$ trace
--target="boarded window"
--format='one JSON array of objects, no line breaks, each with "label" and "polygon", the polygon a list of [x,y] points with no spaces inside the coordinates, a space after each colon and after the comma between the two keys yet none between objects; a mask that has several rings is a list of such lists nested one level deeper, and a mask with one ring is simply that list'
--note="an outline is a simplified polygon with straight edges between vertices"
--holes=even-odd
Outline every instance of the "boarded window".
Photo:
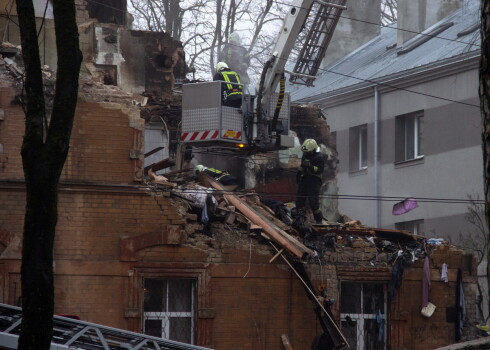
[{"label": "boarded window", "polygon": [[194,344],[195,338],[194,330],[195,326],[195,279],[173,278],[169,279],[163,278],[144,278],[143,326],[145,334],[186,343]]}]

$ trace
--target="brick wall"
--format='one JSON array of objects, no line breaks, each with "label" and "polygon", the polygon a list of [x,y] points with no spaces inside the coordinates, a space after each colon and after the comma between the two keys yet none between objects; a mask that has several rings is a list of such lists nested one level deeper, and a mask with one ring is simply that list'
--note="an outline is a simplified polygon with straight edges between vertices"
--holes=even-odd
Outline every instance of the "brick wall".
[{"label": "brick wall", "polygon": [[[139,117],[139,111],[126,108],[120,104],[104,102],[100,103],[79,100],[76,112],[68,157],[60,181],[121,184],[127,184],[142,178],[144,137],[143,139],[144,120]],[[4,111],[4,120],[0,122],[0,142],[3,146],[3,152],[0,152],[0,180],[18,180],[23,179],[22,163],[20,152],[24,130],[24,124],[25,118],[21,106],[11,104],[16,94],[15,89],[7,88],[0,88],[0,106]]]},{"label": "brick wall", "polygon": [[20,151],[24,129],[24,125],[25,118],[22,110],[19,105],[12,105],[12,101],[14,101],[16,94],[15,90],[9,86],[0,87],[0,107],[3,111],[4,116],[0,123],[0,143],[2,147],[0,150],[0,179],[23,179],[22,162]]},{"label": "brick wall", "polygon": [[79,25],[89,21],[89,15],[87,9],[87,1],[85,0],[75,0],[76,12],[76,16],[77,24]]},{"label": "brick wall", "polygon": [[[246,349],[282,349],[280,334],[287,334],[294,349],[308,349],[314,335],[321,333],[312,308],[296,276],[278,259],[272,264],[268,263],[272,254],[267,247],[254,242],[251,251],[248,238],[239,237],[236,232],[227,232],[237,239],[228,244],[201,235],[192,242],[178,243],[179,239],[166,239],[161,235],[169,235],[185,225],[185,220],[178,213],[178,208],[170,196],[153,197],[131,184],[141,176],[141,162],[143,122],[134,110],[123,108],[123,104],[90,102],[82,98],[78,105],[67,164],[63,172],[59,195],[59,214],[55,246],[55,313],[79,314],[85,320],[141,332],[142,281],[145,276],[191,277],[197,279],[197,334],[198,344],[224,350],[235,348]],[[475,280],[474,267],[467,267],[461,250],[436,249],[431,256],[433,289],[430,296],[438,308],[430,319],[420,317],[421,261],[407,269],[402,286],[390,311],[390,344],[393,349],[429,349],[452,342],[454,324],[446,321],[446,309],[455,303],[455,270],[463,267],[466,284],[465,289],[470,323],[474,321]],[[2,154],[7,160],[0,170],[0,232],[7,245],[0,257],[0,301],[15,304],[20,294],[20,250],[25,201],[20,153],[24,117],[19,106],[10,105],[15,94],[11,88],[0,83],[0,108],[4,108],[5,118],[0,123],[0,144],[4,145]],[[376,252],[372,247],[339,247],[326,253],[323,265],[308,264],[314,286],[326,282],[330,297],[339,300],[339,283],[344,280],[388,282],[390,274],[386,255],[379,254],[376,268],[369,264]],[[440,283],[440,266],[444,261],[450,265],[450,283]],[[332,310],[338,318],[340,308],[337,302]],[[122,241],[127,254],[122,256]],[[139,248],[131,250],[133,242]]]}]

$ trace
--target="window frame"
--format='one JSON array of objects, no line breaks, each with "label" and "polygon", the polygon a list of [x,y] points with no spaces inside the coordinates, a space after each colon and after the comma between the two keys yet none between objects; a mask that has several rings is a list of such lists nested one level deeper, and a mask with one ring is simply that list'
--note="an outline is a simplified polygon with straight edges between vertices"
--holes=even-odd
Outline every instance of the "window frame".
[{"label": "window frame", "polygon": [[[170,157],[169,153],[169,149],[170,139],[169,131],[166,124],[163,119],[153,118],[145,124],[144,137],[144,150],[145,154],[144,161],[144,167],[147,167],[151,165],[159,162],[166,158]],[[164,147],[156,152],[155,151],[158,147]],[[159,138],[159,141],[155,141],[156,138]]]},{"label": "window frame", "polygon": [[349,172],[354,173],[366,171],[368,168],[368,129],[367,124],[362,124],[349,128]]},{"label": "window frame", "polygon": [[170,263],[151,263],[150,266],[136,266],[132,269],[127,271],[130,277],[129,286],[129,292],[125,314],[128,319],[128,330],[140,333],[143,333],[144,323],[143,313],[144,293],[144,278],[184,278],[196,280],[195,308],[195,343],[199,346],[209,346],[213,344],[212,333],[215,313],[211,296],[211,291],[209,269],[206,263],[184,263],[180,264]]},{"label": "window frame", "polygon": [[[197,283],[196,278],[165,277],[164,277],[143,277],[143,286],[145,286],[145,280],[166,280],[165,287],[166,288],[165,295],[165,301],[166,311],[145,311],[143,302],[142,317],[142,323],[143,333],[146,334],[145,323],[146,325],[146,320],[162,320],[161,338],[177,341],[181,341],[182,340],[170,339],[170,320],[174,317],[185,317],[191,319],[191,323],[190,334],[191,344],[195,344],[196,340],[197,311]],[[190,302],[191,310],[189,311],[167,311],[170,307],[169,298],[170,300],[170,285],[169,281],[180,281],[178,280],[192,281],[190,294],[191,298],[191,304]]]},{"label": "window frame", "polygon": [[397,230],[401,230],[408,231],[415,235],[419,235],[423,236],[425,231],[425,224],[424,219],[416,219],[418,220],[413,220],[398,222],[395,223],[395,227]]},{"label": "window frame", "polygon": [[[401,115],[395,117],[395,163],[409,162],[419,160],[424,158],[424,139],[423,135],[424,129],[424,111],[418,111],[412,113]],[[413,155],[410,154],[411,148],[413,148]]]},{"label": "window frame", "polygon": [[[366,346],[364,342],[364,324],[366,320],[376,320],[376,313],[372,314],[362,312],[364,309],[364,295],[363,291],[364,285],[370,284],[371,285],[385,285],[387,284],[384,282],[362,281],[350,280],[340,280],[340,291],[339,293],[341,300],[339,308],[341,329],[343,323],[347,322],[346,318],[348,315],[351,319],[356,321],[356,338],[357,350],[364,350]],[[360,295],[360,309],[361,313],[356,313],[342,312],[342,292],[344,288],[346,288],[345,284],[361,284]],[[384,348],[379,350],[386,350],[388,347],[388,331],[389,327],[388,322],[389,318],[388,317],[388,296],[387,289],[383,287],[383,294],[384,298],[382,318],[384,322],[383,342]]]}]

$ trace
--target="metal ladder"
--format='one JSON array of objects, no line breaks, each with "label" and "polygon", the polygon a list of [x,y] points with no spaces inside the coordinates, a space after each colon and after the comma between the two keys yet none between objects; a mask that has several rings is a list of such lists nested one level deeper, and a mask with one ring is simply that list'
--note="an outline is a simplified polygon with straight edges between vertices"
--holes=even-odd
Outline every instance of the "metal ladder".
[{"label": "metal ladder", "polygon": [[[60,316],[54,316],[53,321],[53,335],[51,345],[52,350],[72,349],[105,350],[119,350],[123,349],[140,350],[172,350],[176,349],[191,350],[211,350],[211,349],[164,339],[100,325]],[[22,308],[4,304],[0,304],[0,349],[17,349],[18,340],[22,316]]]},{"label": "metal ladder", "polygon": [[306,36],[305,42],[299,53],[295,66],[290,77],[290,83],[312,86],[316,75],[332,37],[338,21],[343,10],[346,9],[345,4],[347,0],[333,0],[323,1],[317,0],[309,14],[316,12],[315,16]]}]

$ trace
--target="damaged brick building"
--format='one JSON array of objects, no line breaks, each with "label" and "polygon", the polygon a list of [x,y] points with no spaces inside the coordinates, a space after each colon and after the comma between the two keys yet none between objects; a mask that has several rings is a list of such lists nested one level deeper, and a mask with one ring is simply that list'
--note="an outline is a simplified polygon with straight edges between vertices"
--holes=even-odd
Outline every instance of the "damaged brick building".
[{"label": "damaged brick building", "polygon": [[[287,262],[303,265],[312,283],[309,287],[323,304],[330,305],[332,314],[352,348],[401,349],[431,349],[454,342],[459,333],[458,290],[463,289],[466,311],[462,339],[471,335],[469,329],[476,321],[476,273],[473,258],[446,244],[430,244],[424,239],[405,232],[367,228],[355,222],[314,227],[311,240],[304,243],[317,252],[301,259],[285,251],[283,259],[261,235],[261,229],[249,224],[247,220],[231,220],[228,205],[206,225],[201,222],[199,209],[180,195],[189,182],[181,172],[167,178],[179,186],[159,186],[145,176],[150,150],[159,149],[149,142],[154,125],[165,129],[165,148],[150,155],[157,161],[164,160],[175,152],[169,141],[178,139],[179,98],[171,94],[176,81],[185,75],[182,46],[165,34],[127,30],[127,16],[112,14],[80,0],[78,4],[80,30],[85,60],[69,155],[61,179],[59,194],[59,214],[55,247],[55,313],[74,314],[85,320],[137,332],[142,332],[217,349],[284,349],[282,335],[286,335],[293,349],[309,349],[313,339],[324,331],[315,312],[316,306],[305,291],[305,287]],[[25,199],[20,149],[24,127],[23,111],[19,104],[21,64],[16,59],[15,49],[3,50],[0,68],[0,302],[17,305],[20,294],[20,258]],[[335,153],[327,124],[316,111],[296,107],[291,127],[300,138],[317,137],[329,152],[331,166],[324,179],[326,188],[335,184]],[[430,300],[437,308],[429,318],[421,314],[424,261],[429,262]],[[260,191],[272,195],[271,190],[283,177],[275,169],[266,169],[267,184]],[[283,229],[301,244],[305,238],[286,224]],[[111,7],[125,10],[125,2],[111,1]],[[48,87],[54,72],[45,67]],[[334,209],[329,209],[333,217],[342,218]],[[292,159],[285,168],[295,168]],[[8,40],[16,44],[15,34]]]}]

